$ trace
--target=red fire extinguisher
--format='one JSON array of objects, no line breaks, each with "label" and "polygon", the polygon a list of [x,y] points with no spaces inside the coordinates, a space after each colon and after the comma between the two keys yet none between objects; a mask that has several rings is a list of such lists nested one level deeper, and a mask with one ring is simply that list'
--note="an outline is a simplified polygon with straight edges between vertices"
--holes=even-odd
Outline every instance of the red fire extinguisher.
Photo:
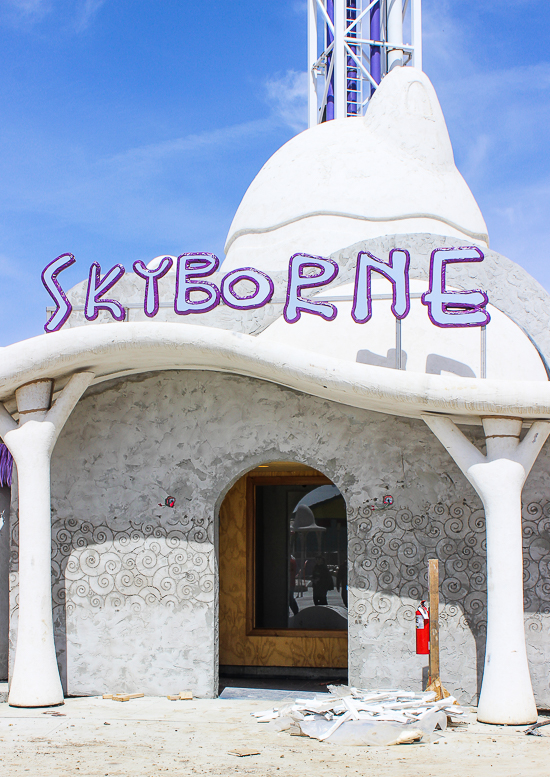
[{"label": "red fire extinguisher", "polygon": [[416,654],[429,654],[429,637],[430,633],[429,616],[429,611],[425,601],[422,600],[416,612]]}]

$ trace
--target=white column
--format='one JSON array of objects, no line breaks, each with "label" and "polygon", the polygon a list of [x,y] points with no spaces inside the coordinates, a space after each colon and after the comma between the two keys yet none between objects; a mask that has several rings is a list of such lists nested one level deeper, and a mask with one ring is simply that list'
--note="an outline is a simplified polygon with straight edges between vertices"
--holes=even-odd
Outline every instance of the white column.
[{"label": "white column", "polygon": [[[403,44],[403,19],[402,0],[388,0],[387,23],[387,42],[392,45]],[[388,51],[387,60],[387,71],[389,72],[394,68],[403,65],[403,51],[398,49]]]},{"label": "white column", "polygon": [[334,101],[335,119],[345,118],[347,114],[347,60],[344,42],[346,23],[345,0],[334,0]]},{"label": "white column", "polygon": [[422,13],[421,4],[422,0],[411,0],[411,42],[414,48],[413,53],[412,62],[412,66],[422,71]]},{"label": "white column", "polygon": [[16,650],[8,700],[10,705],[24,707],[51,706],[63,703],[63,694],[56,658],[53,630],[51,582],[50,458],[61,429],[82,394],[95,376],[88,372],[74,375],[50,409],[53,381],[48,379],[36,381],[20,387],[16,392],[19,420],[19,425],[0,403],[0,434],[11,453],[17,466],[19,505],[19,612]]},{"label": "white column", "polygon": [[317,15],[317,0],[308,0],[307,10],[308,18],[308,65],[307,69],[308,81],[308,127],[316,126],[318,122],[317,76],[313,72],[313,66],[317,60],[318,40]]},{"label": "white column", "polygon": [[509,418],[482,418],[486,438],[487,456],[483,455],[448,418],[424,415],[425,421],[447,450],[480,496],[485,509],[487,544],[487,637],[483,680],[478,706],[478,721],[494,724],[523,725],[537,721],[537,711],[533,694],[527,658],[524,628],[521,497],[523,485],[550,431],[550,421],[536,421],[520,443],[522,420]]}]

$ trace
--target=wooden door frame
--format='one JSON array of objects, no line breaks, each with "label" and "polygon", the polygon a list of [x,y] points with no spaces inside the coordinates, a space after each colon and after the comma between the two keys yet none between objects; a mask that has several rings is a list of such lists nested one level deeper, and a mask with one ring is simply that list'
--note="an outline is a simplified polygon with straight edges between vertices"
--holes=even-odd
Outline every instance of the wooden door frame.
[{"label": "wooden door frame", "polygon": [[319,637],[348,639],[348,629],[332,630],[297,629],[274,629],[256,628],[255,623],[256,601],[255,602],[256,586],[256,510],[255,487],[259,485],[309,485],[313,484],[324,485],[334,485],[331,480],[322,474],[310,475],[288,475],[281,471],[281,475],[247,475],[246,490],[246,551],[247,557],[246,570],[246,636],[262,636],[300,638],[309,637]]}]

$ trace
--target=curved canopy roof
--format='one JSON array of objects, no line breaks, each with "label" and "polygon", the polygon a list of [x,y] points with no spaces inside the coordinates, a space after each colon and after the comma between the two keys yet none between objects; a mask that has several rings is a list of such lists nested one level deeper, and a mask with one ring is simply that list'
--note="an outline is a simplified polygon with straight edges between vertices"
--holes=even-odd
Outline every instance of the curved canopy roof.
[{"label": "curved canopy roof", "polygon": [[125,375],[158,370],[197,369],[233,373],[269,381],[346,405],[415,418],[427,413],[443,413],[467,422],[485,415],[505,415],[529,419],[550,418],[550,382],[489,380],[406,372],[330,358],[278,343],[264,342],[253,336],[207,327],[149,322],[102,324],[80,327],[30,339],[2,349],[0,372],[0,401],[11,400],[16,388],[27,382],[41,378],[56,379],[56,389],[60,389],[74,372],[93,371],[96,383]]}]

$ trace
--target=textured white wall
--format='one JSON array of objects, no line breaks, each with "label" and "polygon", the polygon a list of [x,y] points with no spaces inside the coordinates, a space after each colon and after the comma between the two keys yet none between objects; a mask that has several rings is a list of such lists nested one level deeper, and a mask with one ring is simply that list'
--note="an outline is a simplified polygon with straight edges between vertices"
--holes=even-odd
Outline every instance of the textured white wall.
[{"label": "textured white wall", "polygon": [[[350,408],[253,379],[205,372],[172,372],[151,374],[93,388],[76,407],[53,453],[52,474],[54,562],[54,609],[57,643],[67,691],[73,695],[128,689],[163,694],[190,686],[198,696],[214,695],[217,681],[217,582],[215,516],[226,491],[245,470],[272,459],[301,461],[325,472],[343,492],[349,509],[350,595],[350,681],[365,686],[399,685],[420,689],[426,658],[414,655],[414,607],[426,593],[427,559],[433,554],[440,558],[442,573],[442,671],[445,684],[466,702],[474,700],[483,660],[485,605],[485,534],[480,501],[437,440],[423,423]],[[525,487],[525,549],[529,562],[526,621],[535,690],[541,706],[550,704],[546,665],[550,652],[545,636],[550,589],[548,451],[546,446]],[[394,506],[386,511],[375,509],[385,494],[394,495]],[[177,499],[175,509],[157,507],[169,493]],[[15,569],[12,578],[12,608],[18,591]],[[12,538],[16,541],[17,523],[12,521]]]}]

